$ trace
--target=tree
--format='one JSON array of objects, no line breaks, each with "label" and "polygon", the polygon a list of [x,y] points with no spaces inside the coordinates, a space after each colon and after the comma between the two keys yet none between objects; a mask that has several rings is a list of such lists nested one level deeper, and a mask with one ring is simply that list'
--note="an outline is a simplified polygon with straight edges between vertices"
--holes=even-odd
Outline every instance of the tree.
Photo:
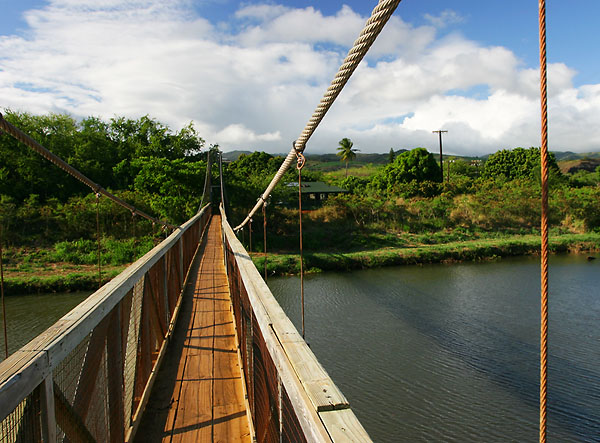
[{"label": "tree", "polygon": [[[486,178],[492,178],[502,176],[509,180],[520,178],[526,178],[533,179],[540,176],[540,148],[532,147],[528,149],[518,147],[512,150],[505,149],[492,154],[485,163],[482,172],[482,176]],[[560,175],[560,171],[553,153],[549,153],[549,167],[551,172]]]},{"label": "tree", "polygon": [[390,150],[388,158],[388,163],[393,163],[393,162],[395,158],[395,153],[393,149],[394,148],[390,148]]},{"label": "tree", "polygon": [[372,183],[374,187],[380,190],[385,190],[392,191],[395,186],[402,183],[408,183],[412,182],[421,183],[427,181],[436,182],[440,182],[440,169],[432,154],[428,152],[425,148],[416,148],[412,150],[404,152],[396,157],[393,163],[386,165],[384,169],[374,176]]},{"label": "tree", "polygon": [[346,166],[346,178],[348,174],[348,163],[356,158],[356,152],[358,152],[358,149],[353,148],[353,142],[348,138],[344,138],[339,141],[339,145],[337,155],[341,157],[340,160],[345,162]]}]

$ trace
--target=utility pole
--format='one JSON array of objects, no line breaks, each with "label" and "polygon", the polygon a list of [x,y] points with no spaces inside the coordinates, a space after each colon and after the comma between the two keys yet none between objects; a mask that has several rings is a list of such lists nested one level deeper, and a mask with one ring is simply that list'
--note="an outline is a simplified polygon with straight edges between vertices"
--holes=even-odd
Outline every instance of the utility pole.
[{"label": "utility pole", "polygon": [[444,180],[443,167],[442,145],[442,133],[446,133],[449,131],[445,130],[434,130],[436,131],[432,131],[432,133],[438,133],[439,137],[440,155],[440,162],[441,178],[441,182],[445,181]]}]

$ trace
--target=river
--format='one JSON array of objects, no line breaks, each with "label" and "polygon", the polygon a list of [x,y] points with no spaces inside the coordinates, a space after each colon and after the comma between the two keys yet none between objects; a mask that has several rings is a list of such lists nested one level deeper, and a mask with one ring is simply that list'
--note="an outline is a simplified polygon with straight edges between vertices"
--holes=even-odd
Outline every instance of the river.
[{"label": "river", "polygon": [[[88,296],[91,292],[72,292],[70,293],[56,293],[29,295],[13,295],[5,297],[8,343],[9,354],[13,353],[49,327]],[[0,330],[0,362],[5,358],[4,334]]]},{"label": "river", "polygon": [[[396,267],[351,272],[311,275],[306,277],[306,337],[315,354],[350,401],[357,416],[375,441],[436,441],[473,442],[536,441],[538,424],[539,258],[525,257],[488,262]],[[563,255],[550,257],[549,441],[600,441],[600,260],[588,262],[584,256]],[[6,296],[8,319],[9,350],[13,352],[44,330],[84,299],[88,293]],[[299,278],[270,278],[269,285],[279,302],[298,328],[300,324]],[[1,355],[4,349],[3,338],[0,333]]]},{"label": "river", "polygon": [[[375,441],[434,441],[475,442],[536,441],[538,436],[539,319],[540,275],[539,257],[522,257],[489,262],[395,267],[352,272],[310,275],[305,278],[306,319],[306,338],[317,357],[349,400],[357,416]],[[587,261],[585,256],[562,255],[550,257],[549,404],[548,441],[600,441],[600,260]],[[292,321],[300,330],[299,278],[271,278],[268,285]]]}]

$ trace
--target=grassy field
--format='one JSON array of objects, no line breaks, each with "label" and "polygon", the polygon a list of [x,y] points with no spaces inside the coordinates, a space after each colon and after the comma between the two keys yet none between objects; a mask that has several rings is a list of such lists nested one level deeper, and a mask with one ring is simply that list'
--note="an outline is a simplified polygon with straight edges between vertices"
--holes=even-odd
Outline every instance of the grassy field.
[{"label": "grassy field", "polygon": [[[353,162],[349,165],[348,172],[348,176],[364,177],[368,177],[373,175],[386,165],[364,164],[357,164]],[[321,170],[326,171],[323,176],[327,179],[342,179],[346,177],[345,164],[339,162],[342,168],[333,170],[328,170],[323,169]]]},{"label": "grassy field", "polygon": [[[305,253],[305,269],[312,273],[326,271],[345,271],[385,266],[464,261],[488,260],[502,257],[540,254],[540,238],[536,235],[515,235],[501,238],[490,238],[467,241],[455,241],[433,244],[415,244],[404,247],[390,247],[352,252]],[[600,251],[600,233],[592,234],[568,234],[550,237],[550,248],[553,253],[578,252],[596,253]],[[300,268],[298,254],[267,254],[267,268],[269,275],[298,274]],[[257,268],[262,273],[264,269],[264,254],[253,254],[252,258]]]},{"label": "grassy field", "polygon": [[[97,243],[90,240],[81,240],[77,241],[56,243],[53,248],[35,248],[29,247],[7,248],[3,251],[4,277],[4,287],[7,295],[49,292],[62,292],[94,289],[99,286]],[[152,238],[142,238],[133,243],[132,239],[119,241],[108,239],[103,240],[101,250],[101,285],[118,275],[129,264],[149,251],[155,245]]]}]

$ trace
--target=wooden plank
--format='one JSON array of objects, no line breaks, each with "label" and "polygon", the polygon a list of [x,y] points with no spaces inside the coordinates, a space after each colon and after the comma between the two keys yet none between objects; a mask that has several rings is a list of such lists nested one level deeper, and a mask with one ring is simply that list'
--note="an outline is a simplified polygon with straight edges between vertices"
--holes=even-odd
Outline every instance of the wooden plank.
[{"label": "wooden plank", "polygon": [[347,409],[343,410],[327,411],[318,413],[325,425],[331,437],[334,442],[354,442],[359,443],[372,441],[368,436],[368,434],[351,409]]},{"label": "wooden plank", "polygon": [[303,341],[283,344],[286,354],[305,388],[313,404],[318,412],[337,409],[346,409],[350,407],[349,403],[322,367],[306,343]]},{"label": "wooden plank", "polygon": [[[182,442],[189,443],[212,441],[212,407],[211,403],[212,395],[212,387],[210,379],[205,381],[189,382],[182,385],[182,394],[179,403],[175,423],[172,430],[172,442]],[[202,408],[203,403],[210,406],[207,408]]]},{"label": "wooden plank", "polygon": [[53,387],[53,391],[55,402],[56,421],[65,434],[68,440],[75,442],[84,442],[95,443],[95,440],[78,413],[65,397],[58,385],[54,383]]},{"label": "wooden plank", "polygon": [[230,404],[230,405],[218,406],[214,406],[213,432],[213,442],[251,441],[251,436],[247,422],[246,409],[244,404],[237,405]]},{"label": "wooden plank", "polygon": [[347,400],[335,385],[309,348],[304,342],[272,295],[244,249],[225,220],[223,218],[223,230],[238,266],[240,277],[250,300],[262,334],[270,354],[277,368],[300,424],[308,439],[318,441],[331,439],[316,411],[341,408],[350,412]]},{"label": "wooden plank", "polygon": [[41,424],[43,441],[48,442],[55,442],[57,439],[56,426],[55,403],[53,387],[53,379],[51,373],[42,383],[40,391],[41,395],[40,399],[41,413]]},{"label": "wooden plank", "polygon": [[122,341],[121,330],[120,308],[118,305],[113,311],[109,318],[109,324],[107,338],[107,379],[109,403],[110,442],[114,443],[123,442],[125,434],[124,411],[124,403],[123,366]]},{"label": "wooden plank", "polygon": [[[191,315],[189,321],[189,328],[185,333],[176,380],[173,387],[171,402],[161,438],[171,441],[210,441],[220,435],[227,436],[229,441],[243,441],[250,434],[235,340],[235,331],[227,292],[222,291],[224,278],[218,276],[224,272],[221,255],[217,254],[217,249],[222,249],[220,235],[214,236],[219,227],[219,221],[213,221],[202,247],[203,255],[192,299]],[[213,418],[215,413],[219,413],[216,408],[223,408],[236,411],[232,414],[223,413],[216,422]],[[215,298],[223,298],[223,304],[227,309],[215,312]],[[230,334],[214,335],[218,332],[230,332]]]}]

